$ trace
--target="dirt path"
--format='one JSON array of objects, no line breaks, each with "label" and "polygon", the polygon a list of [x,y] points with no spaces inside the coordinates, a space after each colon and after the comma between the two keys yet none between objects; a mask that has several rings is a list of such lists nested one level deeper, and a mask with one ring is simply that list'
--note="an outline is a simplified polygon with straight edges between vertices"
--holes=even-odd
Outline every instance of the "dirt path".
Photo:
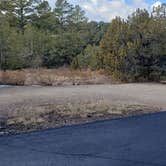
[{"label": "dirt path", "polygon": [[52,104],[61,104],[69,102],[86,102],[90,101],[91,102],[99,100],[103,100],[109,102],[113,104],[145,104],[147,105],[161,107],[162,109],[166,109],[166,85],[156,84],[121,84],[119,85],[95,85],[81,86],[59,87],[20,87],[0,88],[0,109],[1,113],[5,111],[12,111],[15,107],[22,106],[26,107],[26,105],[31,106],[35,105]]}]

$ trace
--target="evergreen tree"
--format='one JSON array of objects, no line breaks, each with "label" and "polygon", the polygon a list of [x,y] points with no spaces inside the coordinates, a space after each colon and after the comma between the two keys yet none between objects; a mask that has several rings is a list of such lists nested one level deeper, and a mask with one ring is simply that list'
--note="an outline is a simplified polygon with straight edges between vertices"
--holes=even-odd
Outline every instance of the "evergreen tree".
[{"label": "evergreen tree", "polygon": [[67,27],[65,26],[69,24],[71,17],[72,17],[73,5],[69,4],[66,0],[57,0],[55,4],[55,7],[54,12],[55,16],[58,20],[60,26],[60,30],[64,30],[64,28]]}]

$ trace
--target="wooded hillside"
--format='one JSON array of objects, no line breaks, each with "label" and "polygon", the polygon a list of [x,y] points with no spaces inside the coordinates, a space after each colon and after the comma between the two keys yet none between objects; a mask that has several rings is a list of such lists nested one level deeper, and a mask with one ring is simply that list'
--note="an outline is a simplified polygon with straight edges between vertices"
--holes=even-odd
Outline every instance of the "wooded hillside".
[{"label": "wooded hillside", "polygon": [[93,70],[100,69],[104,69],[108,71],[117,79],[125,81],[157,81],[165,78],[166,74],[166,5],[164,4],[153,9],[152,13],[150,13],[146,10],[139,9],[131,15],[125,20],[118,17],[111,21],[111,23],[89,21],[81,7],[77,5],[75,6],[70,4],[65,0],[56,0],[54,9],[50,8],[48,1],[44,0],[0,0],[0,70],[13,70],[27,68],[56,68],[64,66],[76,69],[89,68]]}]

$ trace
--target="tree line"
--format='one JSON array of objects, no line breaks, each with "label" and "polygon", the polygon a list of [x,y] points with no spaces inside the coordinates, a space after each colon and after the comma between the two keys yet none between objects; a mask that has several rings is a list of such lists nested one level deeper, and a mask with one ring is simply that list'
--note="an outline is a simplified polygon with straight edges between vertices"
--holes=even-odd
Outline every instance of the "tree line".
[{"label": "tree line", "polygon": [[160,6],[153,9],[152,13],[150,13],[146,10],[137,9],[134,13],[125,20],[118,18],[114,19],[110,25],[100,44],[102,60],[102,67],[108,70],[117,78],[121,80],[128,81],[157,81],[166,78],[166,5],[164,4]]},{"label": "tree line", "polygon": [[0,0],[0,70],[13,70],[25,68],[37,68],[41,67],[54,68],[65,66],[70,66],[75,69],[89,68],[93,70],[99,69],[103,69],[108,71],[117,79],[125,81],[157,81],[166,75],[166,5],[162,4],[161,6],[155,7],[151,13],[144,9],[143,10],[139,9],[136,11],[125,20],[118,17],[112,20],[111,23],[89,21],[81,7],[77,5],[72,5],[65,0],[55,0],[55,6],[52,10],[47,0]]},{"label": "tree line", "polygon": [[108,23],[91,21],[90,23],[86,16],[84,11],[78,5],[74,6],[70,4],[65,0],[59,0],[55,1],[55,8],[53,9],[50,8],[48,1],[42,0],[1,0],[0,3],[0,68],[4,70],[8,69],[15,70],[13,69],[30,68],[45,67],[52,68],[64,66],[69,66],[72,62],[75,57],[79,54],[89,45],[98,45],[102,37],[106,31]]},{"label": "tree line", "polygon": [[151,13],[144,9],[138,9],[133,13],[125,19],[118,17],[112,20],[106,32],[103,36],[101,40],[99,45],[87,46],[84,51],[75,58],[74,65],[78,67],[89,67],[92,69],[98,69],[102,68],[109,72],[114,78],[123,81],[131,82],[146,81],[158,81],[166,78],[166,4],[160,5],[162,6],[154,7]]}]

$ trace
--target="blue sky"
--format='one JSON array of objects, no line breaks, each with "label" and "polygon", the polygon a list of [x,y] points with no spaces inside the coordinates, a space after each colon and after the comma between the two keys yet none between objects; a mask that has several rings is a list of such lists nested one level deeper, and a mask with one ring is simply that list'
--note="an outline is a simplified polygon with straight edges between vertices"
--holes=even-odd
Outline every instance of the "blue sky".
[{"label": "blue sky", "polygon": [[[166,0],[68,0],[68,2],[69,2],[75,5],[75,4],[79,4],[86,12],[86,14],[90,20],[103,21],[109,21],[115,17],[116,16],[120,16],[123,18],[125,18],[134,11],[138,8],[145,8],[149,10],[151,10],[152,6],[155,5],[155,6],[161,3],[161,2],[165,2],[166,4]],[[48,0],[52,6],[54,5],[56,0]]]}]

